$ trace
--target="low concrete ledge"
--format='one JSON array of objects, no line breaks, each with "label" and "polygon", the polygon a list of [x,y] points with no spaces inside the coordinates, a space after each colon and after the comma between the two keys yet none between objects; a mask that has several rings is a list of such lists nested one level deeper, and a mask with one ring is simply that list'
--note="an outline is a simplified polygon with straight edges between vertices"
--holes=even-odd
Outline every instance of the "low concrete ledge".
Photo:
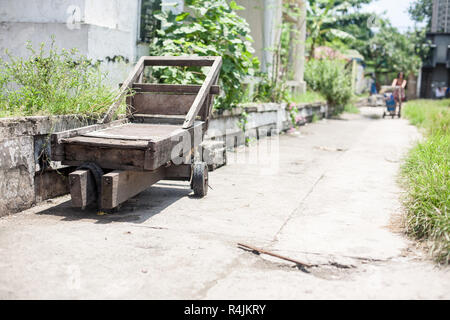
[{"label": "low concrete ledge", "polygon": [[[0,216],[27,209],[37,202],[67,193],[63,166],[58,163],[53,163],[48,167],[44,160],[46,155],[50,154],[50,145],[48,141],[48,135],[54,132],[67,130],[91,124],[95,121],[86,117],[74,115],[66,115],[62,116],[39,116],[4,118],[0,118]],[[55,174],[55,168],[61,168],[63,174]]]},{"label": "low concrete ledge", "polygon": [[62,115],[60,116],[38,116],[22,117],[0,118],[0,135],[3,139],[5,138],[23,136],[27,136],[46,135],[52,132],[56,132],[60,131],[73,129],[79,127],[88,125],[96,122],[92,119],[78,115]]}]

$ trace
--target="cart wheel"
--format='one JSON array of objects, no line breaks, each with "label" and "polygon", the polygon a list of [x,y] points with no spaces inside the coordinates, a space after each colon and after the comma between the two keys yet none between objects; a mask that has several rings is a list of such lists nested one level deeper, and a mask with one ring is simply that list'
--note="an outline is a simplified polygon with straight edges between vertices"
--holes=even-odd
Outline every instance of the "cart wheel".
[{"label": "cart wheel", "polygon": [[384,119],[386,116],[386,112],[383,112],[383,114],[382,118]]},{"label": "cart wheel", "polygon": [[204,162],[198,162],[196,163],[195,163],[192,170],[193,170],[191,186],[192,190],[193,189],[195,196],[200,197],[200,198],[206,196],[208,189],[208,168],[206,163]]}]

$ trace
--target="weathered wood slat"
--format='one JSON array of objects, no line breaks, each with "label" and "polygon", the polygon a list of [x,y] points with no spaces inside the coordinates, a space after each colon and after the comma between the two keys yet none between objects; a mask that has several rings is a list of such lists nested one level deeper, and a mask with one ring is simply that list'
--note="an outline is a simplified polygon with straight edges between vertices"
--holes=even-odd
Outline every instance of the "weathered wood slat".
[{"label": "weathered wood slat", "polygon": [[85,209],[88,205],[92,203],[97,199],[97,195],[95,187],[95,182],[91,172],[88,170],[77,170],[77,171],[70,173],[69,176],[70,191],[72,202],[72,206],[78,208]]},{"label": "weathered wood slat", "polygon": [[97,131],[84,134],[84,136],[108,139],[140,140],[149,141],[158,141],[166,138],[176,134],[183,130],[180,126],[168,124],[162,124],[130,123],[125,125],[116,127],[112,127],[105,130]]},{"label": "weathered wood slat", "polygon": [[[140,171],[138,170],[143,170],[142,167],[138,166],[129,165],[123,164],[119,164],[109,161],[110,162],[105,162],[101,164],[102,169],[121,170],[135,170]],[[88,161],[76,160],[65,160],[60,162],[64,165],[76,167],[80,166],[86,163]]]},{"label": "weathered wood slat", "polygon": [[124,140],[128,137],[104,138],[97,137],[79,136],[71,138],[67,139],[61,139],[61,142],[67,145],[78,145],[95,146],[100,148],[105,147],[111,148],[130,149],[141,149],[145,150],[150,148],[148,140],[142,140],[134,139]]},{"label": "weathered wood slat", "polygon": [[189,164],[184,164],[180,165],[174,165],[170,166],[165,169],[165,178],[163,179],[170,180],[180,180],[189,181],[191,178],[191,165]]},{"label": "weathered wood slat", "polygon": [[[185,85],[163,84],[153,84],[135,83],[132,88],[137,91],[142,92],[150,92],[173,93],[189,93],[194,94],[198,93],[201,87],[200,85]],[[209,94],[220,94],[220,87],[217,85],[212,85]]]},{"label": "weathered wood slat", "polygon": [[140,93],[136,93],[133,98],[133,106],[132,113],[147,114],[156,114],[179,115],[186,115],[188,112],[196,97],[195,95],[189,94],[182,94],[178,95],[172,94],[160,94]]},{"label": "weathered wood slat", "polygon": [[144,168],[145,154],[146,150],[140,149],[136,149],[118,148],[114,146],[108,147],[100,147],[97,145],[91,145],[65,144],[65,156],[62,164],[73,165],[80,165],[86,162],[94,162],[98,164],[103,168],[113,169],[122,168],[142,170]]},{"label": "weathered wood slat", "polygon": [[165,168],[162,167],[154,171],[119,171],[117,170],[102,176],[102,188],[101,207],[104,209],[112,209],[134,196],[147,189],[152,185],[165,177]]},{"label": "weathered wood slat", "polygon": [[129,91],[133,83],[137,81],[140,77],[144,70],[144,63],[145,57],[141,57],[135,67],[133,71],[122,85],[119,92],[114,101],[115,101],[109,108],[103,118],[99,123],[106,123],[110,122],[114,114],[117,110],[122,102],[122,100]]},{"label": "weathered wood slat", "polygon": [[193,103],[186,117],[186,119],[183,125],[183,128],[186,129],[192,126],[194,122],[196,117],[200,111],[215,80],[220,71],[220,68],[222,64],[222,57],[215,57],[214,62],[204,82]]},{"label": "weathered wood slat", "polygon": [[161,115],[157,114],[153,115],[145,114],[134,114],[133,117],[133,121],[138,123],[155,124],[163,124],[182,125],[184,121],[185,117],[186,116],[180,115]]},{"label": "weathered wood slat", "polygon": [[128,123],[128,119],[121,119],[109,123],[103,124],[99,124],[78,128],[64,131],[57,133],[52,134],[50,139],[51,141],[51,157],[53,161],[60,161],[64,160],[64,146],[61,142],[61,139],[69,138],[98,130],[104,129],[109,127],[116,126],[123,124]]},{"label": "weathered wood slat", "polygon": [[196,121],[192,127],[187,130],[179,130],[173,133],[172,135],[158,141],[150,141],[151,153],[147,153],[145,170],[153,170],[173,160],[178,156],[177,151],[178,153],[177,147],[181,146],[184,141],[183,147],[184,157],[191,152],[190,148],[195,148],[202,142],[202,138],[204,122],[202,121]]},{"label": "weathered wood slat", "polygon": [[146,56],[142,58],[144,58],[145,62],[145,66],[188,66],[186,67],[193,66],[212,66],[216,58],[217,57],[210,57],[204,56],[200,57],[186,56],[162,56],[158,57],[154,56]]}]

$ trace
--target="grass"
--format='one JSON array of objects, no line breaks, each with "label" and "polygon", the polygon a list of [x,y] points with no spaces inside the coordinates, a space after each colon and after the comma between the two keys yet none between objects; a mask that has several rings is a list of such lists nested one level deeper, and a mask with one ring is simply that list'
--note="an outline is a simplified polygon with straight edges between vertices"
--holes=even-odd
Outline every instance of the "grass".
[{"label": "grass", "polygon": [[326,102],[326,100],[320,93],[312,91],[308,91],[302,94],[296,94],[291,97],[290,102],[297,103],[295,104],[307,103],[322,102]]},{"label": "grass", "polygon": [[432,244],[430,250],[438,262],[448,264],[450,260],[450,125],[450,100],[433,101],[417,100],[409,102],[405,105],[404,112],[405,117],[409,119],[411,123],[422,129],[426,138],[424,141],[418,143],[409,153],[402,167],[401,175],[407,189],[407,195],[404,202],[407,212],[407,233],[419,240],[429,240]]},{"label": "grass", "polygon": [[359,114],[360,112],[359,108],[358,108],[353,104],[347,104],[344,108],[344,112],[354,114]]},{"label": "grass", "polygon": [[[44,42],[36,51],[29,42],[27,46],[29,54],[27,58],[16,57],[9,55],[7,60],[0,59],[0,117],[43,115],[55,115],[72,114],[85,115],[91,117],[100,117],[115,100],[118,91],[112,89],[105,84],[106,75],[100,71],[99,64],[83,56],[78,54],[76,50],[58,50],[54,45],[54,39],[46,49]],[[122,106],[121,111],[125,111]]]}]

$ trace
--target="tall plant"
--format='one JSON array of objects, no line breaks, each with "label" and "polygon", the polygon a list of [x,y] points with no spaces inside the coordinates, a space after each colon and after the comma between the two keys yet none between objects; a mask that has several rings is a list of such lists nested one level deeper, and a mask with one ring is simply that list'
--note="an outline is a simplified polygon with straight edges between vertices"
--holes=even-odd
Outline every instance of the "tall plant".
[{"label": "tall plant", "polygon": [[346,69],[346,65],[345,61],[337,60],[330,60],[326,59],[320,60],[313,59],[307,62],[305,70],[305,80],[310,88],[314,91],[318,91],[326,98],[330,108],[334,114],[338,114],[343,111],[345,106],[350,100],[352,96],[351,77],[350,72]]},{"label": "tall plant", "polygon": [[69,50],[56,48],[53,39],[47,49],[43,42],[38,49],[33,48],[29,41],[27,45],[29,57],[25,58],[17,57],[8,54],[8,59],[0,59],[0,116],[50,114],[87,114],[91,116],[99,116],[114,102],[117,92],[106,85],[106,75],[100,71],[98,61],[93,61],[78,53],[75,49]]},{"label": "tall plant", "polygon": [[327,1],[321,0],[310,0],[307,12],[307,19],[308,23],[307,25],[309,36],[311,57],[315,58],[315,51],[317,46],[325,44],[334,38],[341,39],[354,39],[354,36],[349,33],[334,27],[333,24],[336,23],[342,11],[346,11],[351,5],[351,3],[344,1],[331,0]]},{"label": "tall plant", "polygon": [[[236,11],[245,9],[237,5],[235,1],[228,2],[224,0],[185,0],[185,11],[177,15],[170,12],[158,12],[155,16],[161,23],[162,28],[157,32],[157,36],[150,46],[150,55],[169,55],[176,56],[187,55],[210,56],[220,56],[224,59],[219,81],[224,93],[215,100],[216,107],[224,109],[230,108],[239,103],[244,94],[242,83],[247,76],[252,76],[259,67],[259,60],[253,56],[252,40],[248,23],[244,19],[237,15]],[[162,83],[201,83],[208,71],[204,68],[185,68],[161,67],[155,69],[152,76]]]}]

